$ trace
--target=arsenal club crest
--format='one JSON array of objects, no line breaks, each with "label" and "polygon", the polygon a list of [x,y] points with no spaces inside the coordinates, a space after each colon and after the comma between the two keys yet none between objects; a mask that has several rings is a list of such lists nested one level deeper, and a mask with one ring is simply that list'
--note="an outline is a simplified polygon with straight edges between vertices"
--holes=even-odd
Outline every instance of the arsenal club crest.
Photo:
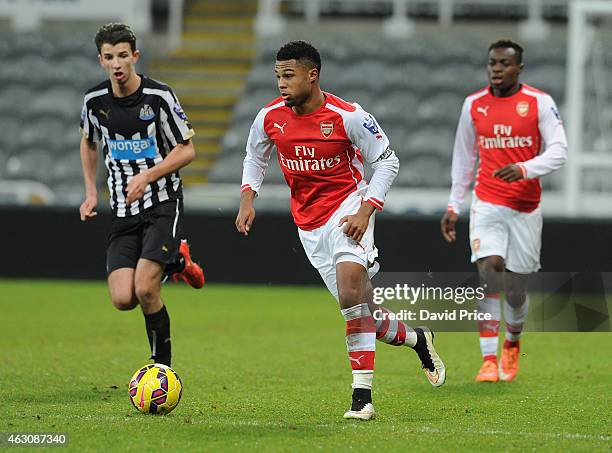
[{"label": "arsenal club crest", "polygon": [[519,116],[524,117],[526,117],[529,112],[529,103],[524,101],[520,101],[522,102],[518,102],[516,106],[516,110]]},{"label": "arsenal club crest", "polygon": [[320,130],[324,138],[328,138],[332,135],[334,127],[334,125],[333,121],[321,121],[320,124]]}]

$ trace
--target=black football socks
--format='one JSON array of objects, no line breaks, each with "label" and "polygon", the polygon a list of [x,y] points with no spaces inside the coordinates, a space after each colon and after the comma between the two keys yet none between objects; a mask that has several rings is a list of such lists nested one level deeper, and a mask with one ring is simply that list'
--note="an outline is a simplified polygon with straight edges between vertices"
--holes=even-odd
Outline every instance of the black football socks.
[{"label": "black football socks", "polygon": [[159,363],[171,366],[171,350],[170,327],[170,321],[168,313],[164,304],[158,312],[144,315],[147,333],[152,355],[151,357],[155,363]]},{"label": "black football socks", "polygon": [[185,260],[182,254],[178,253],[176,260],[172,262],[167,264],[163,274],[162,281],[164,281],[175,273],[179,273],[183,271],[185,266]]}]

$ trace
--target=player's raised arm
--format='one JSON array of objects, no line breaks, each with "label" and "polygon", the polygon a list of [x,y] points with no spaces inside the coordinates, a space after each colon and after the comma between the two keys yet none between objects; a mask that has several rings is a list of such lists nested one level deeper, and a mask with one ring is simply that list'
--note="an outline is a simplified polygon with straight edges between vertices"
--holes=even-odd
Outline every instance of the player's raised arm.
[{"label": "player's raised arm", "polygon": [[262,109],[255,119],[250,129],[246,147],[246,154],[243,165],[243,172],[241,190],[241,201],[235,224],[238,232],[247,236],[255,217],[255,210],[253,206],[253,200],[257,195],[261,187],[274,145],[273,143],[265,132],[263,123],[267,109]]}]

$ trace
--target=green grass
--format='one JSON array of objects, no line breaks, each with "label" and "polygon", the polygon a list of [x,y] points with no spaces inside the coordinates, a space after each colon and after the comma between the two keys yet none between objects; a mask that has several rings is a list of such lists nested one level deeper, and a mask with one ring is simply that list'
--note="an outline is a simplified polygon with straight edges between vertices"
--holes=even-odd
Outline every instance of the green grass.
[{"label": "green grass", "polygon": [[211,285],[200,291],[177,285],[163,288],[172,322],[174,366],[184,382],[183,400],[175,411],[166,417],[139,415],[129,402],[126,385],[133,372],[147,361],[149,351],[140,310],[122,313],[112,308],[103,282],[0,281],[2,376],[0,380],[0,432],[67,432],[70,437],[69,449],[76,451],[160,451],[208,451],[239,450],[284,451],[309,450],[508,451],[523,451],[527,449],[585,451],[610,450],[611,365],[612,334],[541,333],[525,335],[519,378],[511,384],[476,385],[472,380],[480,363],[477,335],[470,333],[439,333],[435,341],[448,369],[448,382],[437,390],[428,385],[412,350],[378,344],[374,397],[379,418],[369,423],[342,420],[350,399],[350,369],[344,346],[344,323],[332,298],[319,288]]}]

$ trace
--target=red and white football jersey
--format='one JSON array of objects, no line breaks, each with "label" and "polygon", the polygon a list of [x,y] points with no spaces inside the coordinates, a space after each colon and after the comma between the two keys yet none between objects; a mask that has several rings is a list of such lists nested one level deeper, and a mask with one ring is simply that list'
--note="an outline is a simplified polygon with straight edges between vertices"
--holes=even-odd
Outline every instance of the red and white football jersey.
[{"label": "red and white football jersey", "polygon": [[[313,230],[324,224],[350,193],[367,186],[363,199],[382,211],[386,194],[399,170],[399,161],[393,151],[389,150],[389,140],[373,117],[358,105],[349,103],[329,93],[324,93],[326,97],[324,105],[310,114],[298,115],[279,97],[260,110],[251,127],[246,149],[243,172],[242,191],[249,189],[259,192],[272,151],[276,145],[278,160],[291,193],[290,207],[295,223],[301,230]],[[368,186],[365,181],[364,159],[373,165],[374,173]]]},{"label": "red and white football jersey", "polygon": [[[472,181],[475,161],[479,157],[478,169],[474,191],[480,200],[509,207],[522,212],[530,212],[538,207],[541,196],[540,177],[560,168],[565,162],[567,155],[567,142],[562,122],[554,100],[545,93],[522,83],[518,92],[508,97],[494,97],[489,87],[468,96],[463,105],[455,140],[452,168],[452,186],[448,209],[459,213],[466,194]],[[525,179],[510,183],[492,176],[494,171],[512,163],[519,163]]]}]

